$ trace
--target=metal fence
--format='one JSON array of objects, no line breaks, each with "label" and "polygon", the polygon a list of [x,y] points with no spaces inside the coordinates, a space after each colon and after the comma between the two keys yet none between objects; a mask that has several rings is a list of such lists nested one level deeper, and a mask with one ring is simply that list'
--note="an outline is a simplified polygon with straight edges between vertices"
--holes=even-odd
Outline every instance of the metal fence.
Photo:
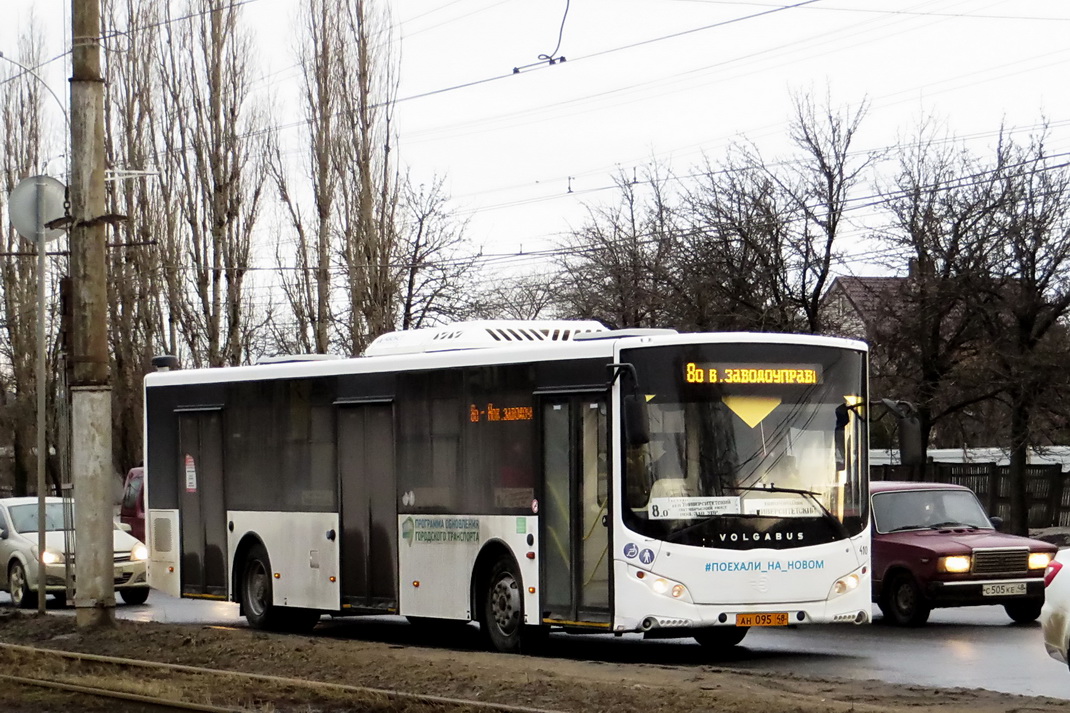
[{"label": "metal fence", "polygon": [[[933,463],[927,464],[924,468],[898,465],[871,465],[871,480],[913,480],[959,484],[970,488],[976,493],[990,514],[1010,520],[1010,466],[991,463]],[[1027,465],[1026,470],[1026,492],[1029,528],[1070,527],[1070,473],[1064,473],[1060,465]]]}]

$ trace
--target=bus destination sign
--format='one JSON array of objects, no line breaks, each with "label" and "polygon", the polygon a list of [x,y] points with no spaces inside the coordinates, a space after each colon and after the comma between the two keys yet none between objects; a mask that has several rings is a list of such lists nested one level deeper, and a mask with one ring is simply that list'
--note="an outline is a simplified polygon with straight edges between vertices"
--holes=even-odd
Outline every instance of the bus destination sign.
[{"label": "bus destination sign", "polygon": [[820,364],[736,364],[687,362],[683,373],[685,382],[691,384],[761,384],[790,385],[810,385],[822,383],[822,368]]}]

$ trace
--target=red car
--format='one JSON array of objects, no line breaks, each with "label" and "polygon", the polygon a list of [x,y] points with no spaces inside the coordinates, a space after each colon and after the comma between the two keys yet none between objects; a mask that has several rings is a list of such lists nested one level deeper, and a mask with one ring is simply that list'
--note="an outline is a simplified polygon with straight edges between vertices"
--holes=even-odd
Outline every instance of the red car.
[{"label": "red car", "polygon": [[135,467],[128,472],[125,478],[123,496],[120,508],[120,522],[129,526],[131,534],[141,542],[145,543],[144,480],[144,467]]},{"label": "red car", "polygon": [[1048,542],[997,532],[998,519],[990,518],[972,490],[955,484],[879,481],[871,483],[873,596],[887,622],[905,627],[925,624],[933,608],[1001,604],[1014,622],[1032,622],[1039,616],[1044,600],[1044,572],[1058,548]]}]

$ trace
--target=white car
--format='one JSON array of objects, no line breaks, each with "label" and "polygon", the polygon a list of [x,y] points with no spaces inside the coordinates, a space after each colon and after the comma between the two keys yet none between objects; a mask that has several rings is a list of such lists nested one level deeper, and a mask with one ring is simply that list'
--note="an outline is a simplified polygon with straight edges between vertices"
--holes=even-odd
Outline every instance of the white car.
[{"label": "white car", "polygon": [[[38,497],[0,498],[0,590],[9,592],[13,603],[19,607],[34,608],[38,603]],[[73,506],[67,514],[67,525],[65,530],[64,499],[48,496],[45,500],[45,552],[40,556],[45,565],[46,592],[54,595],[61,605],[66,603],[67,565],[74,566],[74,551],[67,551],[67,541],[73,541]],[[116,524],[113,536],[115,589],[128,604],[140,604],[146,601],[149,591],[146,574],[147,547]]]},{"label": "white car", "polygon": [[1070,646],[1070,549],[1061,549],[1049,565],[1045,574],[1045,600],[1040,617],[1046,650],[1051,657],[1061,662],[1070,664],[1070,655],[1067,650]]}]

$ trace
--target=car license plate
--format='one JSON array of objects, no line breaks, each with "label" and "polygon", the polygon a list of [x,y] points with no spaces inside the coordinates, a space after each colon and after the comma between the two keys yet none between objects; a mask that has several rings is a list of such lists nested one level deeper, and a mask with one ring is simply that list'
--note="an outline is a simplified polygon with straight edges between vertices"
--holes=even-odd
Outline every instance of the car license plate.
[{"label": "car license plate", "polygon": [[986,584],[982,585],[982,596],[1004,596],[1025,595],[1027,592],[1027,584],[1023,582],[1021,583],[1005,583]]},{"label": "car license plate", "polygon": [[785,612],[775,612],[773,613],[741,613],[736,615],[736,620],[735,625],[748,627],[757,626],[788,626],[788,614]]}]

